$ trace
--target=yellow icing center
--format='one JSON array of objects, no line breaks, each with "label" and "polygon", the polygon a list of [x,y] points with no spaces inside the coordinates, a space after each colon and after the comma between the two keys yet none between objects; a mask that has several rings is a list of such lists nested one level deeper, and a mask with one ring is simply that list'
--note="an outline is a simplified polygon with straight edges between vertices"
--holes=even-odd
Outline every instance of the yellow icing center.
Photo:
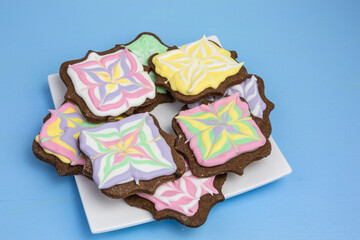
[{"label": "yellow icing center", "polygon": [[228,77],[237,74],[244,63],[239,63],[232,58],[230,52],[218,46],[210,41],[204,36],[201,40],[183,46],[178,49],[173,50],[157,55],[152,59],[155,66],[156,73],[163,77],[168,79],[171,89],[185,95],[196,95],[208,88],[211,87],[215,89]]}]

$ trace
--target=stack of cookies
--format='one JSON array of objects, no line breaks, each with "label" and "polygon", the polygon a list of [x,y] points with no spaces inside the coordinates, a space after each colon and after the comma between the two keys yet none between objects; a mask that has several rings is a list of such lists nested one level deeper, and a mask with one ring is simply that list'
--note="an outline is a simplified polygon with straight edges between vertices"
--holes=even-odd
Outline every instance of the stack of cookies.
[{"label": "stack of cookies", "polygon": [[[225,199],[221,191],[228,171],[242,176],[244,168],[254,161],[259,160],[269,155],[271,151],[269,139],[271,132],[269,116],[275,105],[265,97],[263,80],[259,76],[248,74],[243,64],[238,62],[236,52],[227,50],[205,37],[195,42],[179,47],[166,45],[154,34],[145,32],[140,34],[130,43],[117,45],[113,48],[103,52],[89,51],[84,58],[63,63],[60,68],[60,76],[67,88],[64,104],[59,108],[51,111],[45,118],[43,126],[33,142],[33,152],[37,158],[54,166],[60,176],[82,174],[94,182],[102,193],[112,198],[124,198],[129,205],[150,211],[155,220],[174,219],[189,227],[199,227],[205,222],[210,210],[215,204]],[[176,101],[184,104],[180,112],[171,120],[175,135],[169,134],[161,129],[156,118],[150,113],[158,104]]]}]

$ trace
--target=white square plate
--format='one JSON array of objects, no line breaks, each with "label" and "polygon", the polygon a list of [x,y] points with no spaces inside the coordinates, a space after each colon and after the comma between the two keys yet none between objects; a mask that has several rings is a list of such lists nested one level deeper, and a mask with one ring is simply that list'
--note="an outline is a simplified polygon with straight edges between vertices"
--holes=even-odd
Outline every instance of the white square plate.
[{"label": "white square plate", "polygon": [[[151,214],[144,210],[129,206],[121,199],[112,199],[107,197],[100,192],[94,182],[91,181],[80,174],[75,177],[76,182],[84,208],[92,233],[100,233],[119,229],[154,221]],[[230,173],[223,187],[223,193],[226,199],[264,185],[286,176],[292,172],[291,168],[279,149],[274,140],[270,137],[272,148],[271,154],[267,157],[250,165],[244,170],[244,174],[240,176]],[[155,108],[151,113],[157,117],[162,128],[169,133],[173,133],[171,125],[171,120],[180,110],[183,104],[177,102],[162,104]],[[55,107],[59,108],[63,102],[66,89],[58,74],[53,74],[48,76],[50,88]],[[220,44],[216,36],[211,36],[210,39]]]}]

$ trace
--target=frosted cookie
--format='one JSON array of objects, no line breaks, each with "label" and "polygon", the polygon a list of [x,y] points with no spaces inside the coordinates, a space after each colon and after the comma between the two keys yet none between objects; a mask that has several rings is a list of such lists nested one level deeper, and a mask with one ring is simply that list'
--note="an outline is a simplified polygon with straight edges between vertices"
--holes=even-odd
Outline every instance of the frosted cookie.
[{"label": "frosted cookie", "polygon": [[187,164],[186,171],[182,177],[174,181],[164,183],[158,187],[153,195],[145,194],[138,194],[125,198],[125,201],[130,205],[149,211],[153,216],[155,220],[160,221],[166,219],[174,219],[184,225],[191,227],[198,227],[204,224],[212,207],[218,203],[224,201],[224,197],[221,191],[223,185],[226,179],[226,174],[208,177],[206,178],[199,178],[193,175]]},{"label": "frosted cookie", "polygon": [[112,198],[121,198],[129,196],[136,193],[147,193],[151,194],[155,192],[156,187],[165,182],[174,180],[178,178],[184,173],[185,169],[184,161],[174,148],[176,137],[161,130],[156,118],[146,113],[140,113],[125,118],[117,122],[106,123],[96,128],[86,130],[81,132],[79,139],[79,146],[87,159],[83,172],[87,177],[92,178],[102,192],[106,195]]},{"label": "frosted cookie", "polygon": [[65,102],[58,110],[50,110],[50,114],[45,117],[43,126],[33,142],[32,148],[34,154],[37,158],[54,166],[60,176],[78,174],[82,173],[83,166],[85,163],[85,159],[83,155],[80,151],[77,144],[79,135],[82,130],[96,127],[100,125],[90,123],[85,120],[77,106],[69,102]]},{"label": "frosted cookie", "polygon": [[155,85],[136,56],[126,48],[119,46],[104,52],[97,52],[89,51],[84,58],[63,63],[60,68],[60,76],[67,87],[67,91],[65,97],[66,100],[74,103],[78,106],[87,120],[96,123],[108,121],[120,115],[125,116],[131,115],[135,112],[147,112],[141,108],[155,101],[156,91]]},{"label": "frosted cookie", "polygon": [[[151,55],[159,53],[163,53],[169,50],[170,48],[169,46],[162,42],[160,38],[156,35],[152,33],[148,32],[143,32],[138,35],[135,39],[130,42],[126,44],[119,45],[126,47],[138,58],[142,65],[146,66],[151,79],[155,82],[156,78],[155,74],[148,66],[148,59]],[[172,102],[173,100],[172,96],[164,88],[156,86],[157,91],[156,100],[153,104],[146,106],[148,107],[150,112],[154,107],[161,103]],[[155,106],[150,110],[151,106],[151,105]]]},{"label": "frosted cookie", "polygon": [[164,53],[152,55],[149,59],[149,65],[157,75],[155,84],[164,88],[169,91],[176,100],[186,103],[193,103],[207,96],[223,96],[226,89],[245,80],[247,73],[243,63],[239,63],[235,60],[237,56],[236,52],[227,51],[205,37],[193,43],[188,44],[178,48],[170,50]]},{"label": "frosted cookie", "polygon": [[194,175],[200,177],[207,177],[228,172],[233,172],[242,176],[244,168],[252,162],[263,158],[269,155],[271,151],[271,145],[258,126],[259,118],[253,119],[249,111],[248,104],[239,97],[239,92],[230,96],[208,104],[203,104],[197,107],[186,110],[186,106],[173,120],[173,127],[179,139],[176,149],[184,155],[189,162],[190,168]]},{"label": "frosted cookie", "polygon": [[[250,110],[253,117],[262,119],[259,125],[261,129],[263,134],[268,138],[271,133],[271,125],[269,117],[271,111],[273,110],[275,105],[269,100],[265,97],[265,90],[264,81],[258,76],[249,74],[246,79],[242,83],[235,85],[231,87],[225,91],[224,96],[231,95],[235,93],[239,93],[239,96],[243,98],[247,101]],[[188,108],[193,108],[201,105],[202,100],[192,104],[187,104]],[[205,98],[210,101],[215,101],[220,99],[223,97],[216,97],[213,96]]]}]

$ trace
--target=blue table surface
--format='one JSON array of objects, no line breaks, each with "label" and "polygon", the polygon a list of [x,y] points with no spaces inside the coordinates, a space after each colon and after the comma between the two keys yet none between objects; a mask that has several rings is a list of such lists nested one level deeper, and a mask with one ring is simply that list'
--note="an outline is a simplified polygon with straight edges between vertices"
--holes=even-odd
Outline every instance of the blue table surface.
[{"label": "blue table surface", "polygon": [[[0,9],[0,55],[1,100],[3,111],[1,118],[0,203],[0,239],[101,239],[137,239],[149,237],[159,239],[182,239],[186,238],[217,239],[239,238],[244,239],[359,239],[360,207],[359,107],[360,77],[360,2],[339,1],[211,1],[194,3],[190,0],[170,4],[155,0],[143,1],[34,1],[2,1]],[[211,212],[206,224],[196,229],[190,229],[170,220],[155,222],[107,233],[95,235],[91,234],[73,177],[58,177],[54,169],[33,156],[31,146],[33,139],[42,126],[42,119],[53,106],[46,75],[58,72],[61,62],[82,57],[90,49],[100,51],[108,49],[119,43],[130,42],[139,32],[150,31],[158,34],[165,43],[179,45],[199,39],[204,35],[217,35],[225,48],[237,51],[240,60],[245,62],[248,71],[262,77],[266,85],[266,95],[277,105],[271,116],[274,138],[293,169],[292,174],[276,182],[218,204]]]}]

